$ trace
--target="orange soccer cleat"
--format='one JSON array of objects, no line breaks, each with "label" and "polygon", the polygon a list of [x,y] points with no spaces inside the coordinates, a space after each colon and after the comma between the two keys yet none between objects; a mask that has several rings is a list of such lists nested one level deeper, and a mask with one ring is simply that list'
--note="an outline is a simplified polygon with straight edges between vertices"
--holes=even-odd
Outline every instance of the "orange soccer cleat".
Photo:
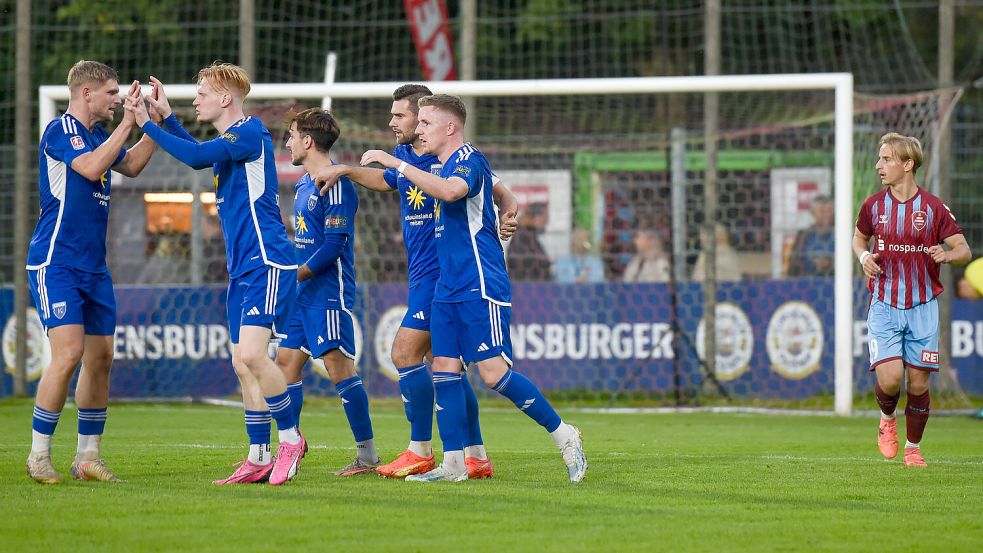
[{"label": "orange soccer cleat", "polygon": [[885,458],[892,459],[897,456],[899,446],[898,443],[897,422],[896,418],[888,420],[881,418],[880,420],[877,441],[880,452]]},{"label": "orange soccer cleat", "polygon": [[404,450],[395,460],[390,463],[378,467],[374,470],[381,476],[389,478],[403,478],[410,475],[425,473],[434,469],[435,465],[435,459],[433,453],[428,457],[423,457],[416,454],[409,450]]}]

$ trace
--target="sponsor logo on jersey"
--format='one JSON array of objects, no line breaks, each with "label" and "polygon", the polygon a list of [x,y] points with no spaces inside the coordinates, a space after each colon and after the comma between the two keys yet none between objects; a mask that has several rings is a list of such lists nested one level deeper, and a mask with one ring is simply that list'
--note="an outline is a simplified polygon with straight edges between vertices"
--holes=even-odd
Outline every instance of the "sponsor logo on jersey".
[{"label": "sponsor logo on jersey", "polygon": [[71,137],[70,142],[74,150],[78,151],[84,149],[85,145],[84,141],[81,136],[76,135]]},{"label": "sponsor logo on jersey", "polygon": [[798,301],[791,301],[783,304],[774,312],[768,324],[766,336],[766,347],[772,370],[790,379],[802,379],[814,373],[819,367],[824,345],[824,335],[822,323],[815,311],[809,304]]},{"label": "sponsor logo on jersey", "polygon": [[[51,358],[50,345],[36,309],[28,307],[26,315],[26,334],[27,350],[25,367],[27,379],[33,381],[40,378],[44,370],[50,364]],[[15,374],[17,365],[16,356],[17,319],[13,315],[8,318],[3,330],[2,337],[3,359],[8,373]]]},{"label": "sponsor logo on jersey", "polygon": [[931,364],[939,364],[939,353],[934,351],[922,350],[921,355],[921,359],[922,363]]},{"label": "sponsor logo on jersey", "polygon": [[230,131],[222,134],[220,137],[230,143],[236,143],[239,137],[236,133]]},{"label": "sponsor logo on jersey", "polygon": [[883,225],[887,225],[888,223],[888,215],[886,214],[881,214],[879,217],[878,223]]},{"label": "sponsor logo on jersey", "polygon": [[302,235],[306,234],[309,230],[305,219],[302,213],[297,213],[295,220],[295,235]]},{"label": "sponsor logo on jersey", "polygon": [[918,210],[920,211],[914,211],[911,216],[912,227],[917,231],[921,231],[925,228],[927,220],[927,216],[926,212]]},{"label": "sponsor logo on jersey", "polygon": [[410,186],[406,193],[407,197],[407,203],[412,209],[417,210],[422,208],[426,199],[425,193],[416,186]]},{"label": "sponsor logo on jersey", "polygon": [[[752,327],[747,316],[741,308],[731,303],[719,303],[716,307],[716,377],[720,380],[731,380],[740,376],[748,370],[753,350],[753,344],[754,340]],[[697,353],[701,359],[705,358],[705,321],[701,318],[697,330],[696,339]]]},{"label": "sponsor logo on jersey", "polygon": [[466,166],[460,165],[454,168],[453,174],[458,174],[462,175],[466,177],[470,175],[470,168]]},{"label": "sponsor logo on jersey", "polygon": [[313,194],[309,196],[308,201],[308,210],[312,212],[315,208],[317,204],[319,197]]},{"label": "sponsor logo on jersey", "polygon": [[325,218],[325,228],[343,228],[347,227],[348,223],[347,216],[339,215],[329,216]]},{"label": "sponsor logo on jersey", "polygon": [[65,301],[52,304],[52,312],[60,321],[66,315],[67,311],[67,305]]}]

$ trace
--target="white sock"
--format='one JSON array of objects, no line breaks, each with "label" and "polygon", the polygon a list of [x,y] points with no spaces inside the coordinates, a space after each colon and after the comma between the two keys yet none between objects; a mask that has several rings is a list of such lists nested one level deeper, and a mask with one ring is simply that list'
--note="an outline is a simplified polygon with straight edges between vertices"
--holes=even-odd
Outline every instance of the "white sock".
[{"label": "white sock", "polygon": [[50,445],[52,436],[50,435],[42,434],[36,431],[32,430],[32,445],[31,452],[39,454],[44,453],[50,454]]},{"label": "white sock", "polygon": [[487,460],[487,454],[485,448],[483,444],[478,445],[468,446],[464,448],[465,457],[469,458],[472,457],[476,458],[480,460]]},{"label": "white sock", "polygon": [[911,448],[920,449],[920,447],[919,443],[913,443],[909,441],[906,440],[905,448]]},{"label": "white sock", "polygon": [[895,411],[888,415],[888,414],[881,413],[881,419],[886,420],[892,420],[896,419],[896,409]]},{"label": "white sock", "polygon": [[272,462],[271,448],[269,444],[250,444],[249,448],[248,459],[253,464],[265,466]]},{"label": "white sock", "polygon": [[430,457],[432,454],[432,441],[410,441],[409,445],[407,449],[417,455],[423,457]]},{"label": "white sock", "polygon": [[453,451],[445,451],[443,455],[441,466],[448,470],[458,473],[462,473],[466,471],[466,466],[464,460],[464,454],[463,450],[457,450]]},{"label": "white sock", "polygon": [[569,425],[561,421],[561,422],[557,429],[550,433],[557,446],[560,447],[568,440],[575,436],[576,436],[576,431]]},{"label": "white sock", "polygon": [[379,461],[379,457],[374,446],[374,438],[356,443],[357,453],[358,458],[369,463],[375,463]]},{"label": "white sock", "polygon": [[278,439],[280,443],[287,443],[291,445],[295,445],[301,443],[301,437],[296,427],[294,427],[287,429],[278,431]]},{"label": "white sock", "polygon": [[79,454],[91,452],[94,452],[98,454],[101,439],[101,435],[88,435],[78,434],[78,442],[77,451]]}]

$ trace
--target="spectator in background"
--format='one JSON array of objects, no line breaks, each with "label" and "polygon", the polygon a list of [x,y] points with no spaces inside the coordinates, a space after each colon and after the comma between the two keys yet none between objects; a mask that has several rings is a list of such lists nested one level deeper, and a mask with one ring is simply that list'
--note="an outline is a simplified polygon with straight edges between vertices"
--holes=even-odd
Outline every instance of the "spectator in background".
[{"label": "spectator in background", "polygon": [[623,282],[667,282],[670,277],[670,261],[665,249],[663,240],[655,230],[646,229],[636,231],[633,240],[636,253],[629,262],[622,277]]},{"label": "spectator in background", "polygon": [[551,276],[551,263],[539,239],[547,224],[548,218],[547,205],[543,203],[532,203],[519,218],[519,229],[512,238],[508,251],[508,271],[512,281],[534,281],[549,280]]},{"label": "spectator in background", "polygon": [[787,277],[834,276],[834,261],[835,241],[833,224],[834,220],[834,208],[832,198],[821,194],[814,199],[811,210],[815,221],[813,226],[799,230],[796,234],[788,253]]},{"label": "spectator in background", "polygon": [[603,265],[599,257],[592,254],[588,231],[581,228],[575,228],[571,234],[571,241],[570,254],[562,257],[556,262],[554,270],[556,281],[560,283],[595,283],[604,282],[605,278]]},{"label": "spectator in background", "polygon": [[[738,281],[742,279],[738,255],[736,251],[730,242],[729,233],[723,225],[718,223],[715,227],[716,255],[716,276],[718,282],[731,281]],[[703,281],[705,277],[706,253],[704,249],[699,255],[692,274],[692,279],[696,281]],[[709,242],[709,238],[701,228],[700,237],[700,242],[703,247]]]}]

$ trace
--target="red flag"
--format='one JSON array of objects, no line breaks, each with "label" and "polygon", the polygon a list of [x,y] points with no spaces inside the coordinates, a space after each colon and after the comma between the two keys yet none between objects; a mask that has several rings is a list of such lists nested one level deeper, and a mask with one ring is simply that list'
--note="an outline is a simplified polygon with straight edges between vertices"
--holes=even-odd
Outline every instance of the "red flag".
[{"label": "red flag", "polygon": [[448,22],[446,4],[444,0],[403,0],[418,56],[425,80],[430,81],[457,80],[453,51],[453,44]]}]

